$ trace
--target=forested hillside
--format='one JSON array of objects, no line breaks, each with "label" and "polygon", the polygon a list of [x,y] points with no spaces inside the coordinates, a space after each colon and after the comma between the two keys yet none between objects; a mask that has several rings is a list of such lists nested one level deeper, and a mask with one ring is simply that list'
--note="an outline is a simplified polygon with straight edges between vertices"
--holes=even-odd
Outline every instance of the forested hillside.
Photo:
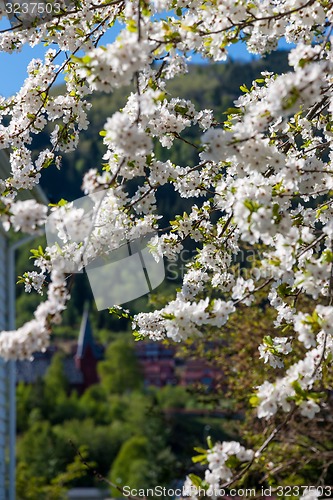
[{"label": "forested hillside", "polygon": [[[287,52],[274,53],[265,59],[256,60],[250,63],[230,62],[224,64],[206,65],[191,65],[188,73],[169,82],[167,90],[171,98],[177,96],[191,100],[198,109],[205,108],[214,109],[222,122],[225,118],[224,112],[240,94],[239,88],[244,83],[249,86],[254,79],[260,77],[260,71],[284,72],[288,69],[287,58]],[[42,186],[51,201],[58,201],[61,197],[70,200],[83,195],[80,189],[80,179],[82,179],[82,173],[91,168],[100,168],[105,150],[102,139],[98,133],[103,129],[106,119],[121,107],[125,103],[127,90],[122,89],[109,94],[95,95],[91,100],[92,106],[88,114],[89,121],[93,126],[87,131],[83,131],[78,149],[73,153],[64,156],[63,163],[64,169],[60,174],[53,165],[49,168],[42,180]],[[189,164],[195,160],[192,149],[188,147],[183,142],[179,141],[171,158],[176,164]],[[40,134],[36,143],[36,148],[40,149],[42,140],[46,140],[47,135]],[[163,157],[163,150],[161,146],[156,155]]]}]

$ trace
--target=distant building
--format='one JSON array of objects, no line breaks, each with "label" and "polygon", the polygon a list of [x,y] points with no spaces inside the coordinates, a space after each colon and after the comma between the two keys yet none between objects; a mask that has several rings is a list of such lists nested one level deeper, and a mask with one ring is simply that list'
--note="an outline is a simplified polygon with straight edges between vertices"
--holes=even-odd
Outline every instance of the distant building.
[{"label": "distant building", "polygon": [[179,380],[179,384],[183,386],[190,386],[199,384],[205,386],[209,389],[213,389],[215,385],[221,377],[221,373],[220,369],[216,369],[203,360],[201,359],[187,359],[184,364],[180,373]]},{"label": "distant building", "polygon": [[[42,353],[40,352],[34,353],[33,360],[24,360],[16,362],[16,381],[25,383],[26,384],[33,384],[37,382],[37,380],[44,377],[51,363],[53,355],[60,350],[56,346],[52,346]],[[83,375],[76,367],[73,355],[71,356],[66,356],[63,362],[64,366],[64,371],[71,387],[79,390],[83,385]]]},{"label": "distant building", "polygon": [[75,356],[75,365],[78,371],[82,373],[82,385],[81,389],[83,390],[99,381],[97,370],[97,363],[104,358],[104,348],[95,342],[89,318],[89,312],[86,306],[82,319],[77,348]]},{"label": "distant building", "polygon": [[[176,347],[153,341],[142,341],[134,344],[137,358],[143,370],[145,387],[153,386],[160,387],[168,385],[174,385],[191,386],[201,384],[212,390],[221,380],[221,370],[213,367],[201,359],[181,359],[176,356]],[[77,344],[68,340],[66,350],[71,352],[64,358],[64,370],[70,386],[81,394],[90,386],[99,382],[97,366],[100,361],[104,359],[104,347],[97,343],[94,338],[87,307],[83,314]],[[43,353],[35,353],[33,361],[17,361],[17,380],[26,383],[34,383],[45,375],[53,356],[59,349],[55,345]]]},{"label": "distant building", "polygon": [[[80,329],[78,341],[71,350],[71,354],[67,355],[64,360],[64,372],[71,388],[77,390],[80,394],[91,385],[98,382],[97,366],[98,362],[104,358],[104,348],[95,342],[89,318],[88,310],[86,309],[83,314]],[[29,384],[34,383],[40,378],[43,378],[52,360],[53,355],[60,350],[57,346],[51,346],[43,353],[35,353],[32,361],[26,360],[16,362],[16,381]]]},{"label": "distant building", "polygon": [[148,341],[135,343],[135,350],[139,361],[143,369],[145,386],[151,385],[161,387],[168,385],[174,385],[191,386],[199,384],[204,385],[209,389],[214,388],[216,384],[221,378],[221,370],[213,367],[202,359],[193,359],[189,358],[183,359],[176,357],[176,348],[171,346],[167,346],[160,342]]},{"label": "distant building", "polygon": [[34,353],[33,360],[21,360],[16,362],[16,379],[17,383],[22,382],[29,384],[36,383],[38,379],[44,376],[51,362],[54,353],[58,350],[54,347],[50,347],[44,352],[40,352]]},{"label": "distant building", "polygon": [[108,490],[101,490],[97,488],[84,488],[73,488],[69,490],[67,494],[68,496],[68,500],[114,500],[110,496]]},{"label": "distant building", "polygon": [[161,387],[167,385],[177,385],[176,368],[175,349],[165,346],[159,342],[139,342],[135,344],[135,349],[137,357],[143,369],[145,386],[149,386],[151,385]]}]

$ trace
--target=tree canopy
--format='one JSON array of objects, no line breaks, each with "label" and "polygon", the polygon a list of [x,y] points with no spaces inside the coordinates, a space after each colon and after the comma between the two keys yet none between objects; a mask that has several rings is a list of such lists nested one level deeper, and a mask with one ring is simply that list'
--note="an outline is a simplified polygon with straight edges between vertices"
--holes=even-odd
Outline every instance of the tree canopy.
[{"label": "tree canopy", "polygon": [[[32,251],[36,270],[25,272],[20,279],[28,293],[33,289],[47,298],[36,307],[33,317],[13,332],[1,332],[0,353],[5,359],[25,358],[49,345],[52,325],[59,324],[70,297],[71,276],[86,268],[93,290],[99,287],[101,303],[119,317],[131,318],[135,339],[186,343],[226,329],[229,321],[246,308],[269,308],[274,328],[262,329],[261,340],[256,340],[261,362],[271,368],[257,372],[260,377],[246,394],[264,428],[256,441],[245,436],[238,441],[210,442],[208,450],[201,448],[194,462],[205,467],[203,475],[188,475],[185,487],[203,487],[210,496],[231,485],[274,483],[276,473],[294,466],[297,459],[283,460],[283,435],[288,436],[286,429],[296,429],[290,453],[305,445],[294,422],[311,421],[309,433],[316,442],[314,430],[319,420],[327,431],[326,409],[331,403],[331,368],[333,357],[332,115],[332,34],[333,8],[330,0],[239,0],[105,0],[44,1],[37,12],[6,3],[1,12],[9,17],[11,25],[0,33],[0,49],[9,52],[42,42],[47,48],[44,60],[33,59],[27,68],[28,76],[18,94],[0,101],[0,146],[9,150],[11,174],[1,181],[1,219],[4,227],[32,234],[46,223],[49,244]],[[265,70],[250,84],[241,84],[241,93],[224,113],[206,108],[204,92],[197,108],[189,97],[170,96],[168,82],[187,71],[192,54],[216,63],[227,59],[229,45],[243,41],[250,52],[261,56],[276,51],[281,38],[293,45],[288,56],[289,67],[279,74]],[[81,180],[85,200],[59,200],[49,209],[31,199],[22,201],[17,196],[20,191],[33,188],[53,163],[61,171],[62,156],[77,148],[81,131],[89,128],[90,94],[128,88],[126,99],[106,120],[100,132],[105,149],[101,165],[92,164]],[[197,248],[175,297],[151,311],[132,312],[121,305],[131,298],[129,280],[134,273],[129,264],[118,267],[119,276],[127,275],[124,300],[104,305],[120,285],[108,284],[102,267],[113,252],[130,251],[147,258],[144,280],[155,285],[160,277],[147,273],[165,258],[177,259],[189,241]],[[295,496],[317,498],[324,495],[323,485],[331,473],[332,453],[315,443],[303,452],[306,465],[324,457],[313,490],[294,490]],[[187,209],[164,220],[158,206],[166,188],[187,202]],[[139,435],[133,443],[133,458],[140,470],[149,465],[139,457],[146,443]],[[34,137],[47,133],[48,145],[34,150]],[[266,461],[266,452],[276,448],[280,464]],[[177,144],[185,144],[194,150],[188,161]],[[51,91],[61,75],[65,75],[65,86],[57,92]],[[120,27],[115,37],[106,43],[104,36]],[[132,245],[141,239],[147,244],[144,250]],[[47,437],[47,429],[43,426],[35,431]]]}]

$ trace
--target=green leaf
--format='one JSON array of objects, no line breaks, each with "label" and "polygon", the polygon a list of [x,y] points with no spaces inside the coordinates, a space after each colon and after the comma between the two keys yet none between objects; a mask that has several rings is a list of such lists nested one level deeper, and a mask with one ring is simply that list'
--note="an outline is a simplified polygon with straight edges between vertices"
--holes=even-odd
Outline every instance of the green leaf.
[{"label": "green leaf", "polygon": [[300,396],[303,400],[307,399],[307,395],[305,391],[303,390],[298,381],[294,381],[292,384],[292,386],[298,396]]},{"label": "green leaf", "polygon": [[256,407],[259,405],[260,400],[258,396],[254,395],[250,397],[249,400],[250,405],[255,408]]},{"label": "green leaf", "polygon": [[245,93],[246,93],[250,92],[246,85],[247,84],[244,84],[240,86],[240,90]]},{"label": "green leaf", "polygon": [[308,398],[311,399],[317,403],[320,403],[323,399],[325,396],[325,392],[311,392],[308,394]]},{"label": "green leaf", "polygon": [[257,212],[258,210],[261,206],[259,203],[253,200],[249,200],[249,199],[244,201],[244,206],[249,209],[250,213]]},{"label": "green leaf", "polygon": [[49,203],[48,206],[53,207],[61,207],[66,205],[67,203],[68,205],[68,201],[62,198],[58,203],[52,204],[54,203]]},{"label": "green leaf", "polygon": [[136,342],[144,340],[145,336],[137,331],[134,331],[133,333],[134,339]]},{"label": "green leaf", "polygon": [[74,62],[82,64],[82,58],[72,55],[71,56],[71,60]]},{"label": "green leaf", "polygon": [[234,469],[239,466],[240,462],[240,460],[234,455],[230,455],[232,456],[229,456],[225,463],[229,468]]},{"label": "green leaf", "polygon": [[[30,259],[35,259],[41,257],[46,257],[44,253],[44,251],[41,245],[39,245],[37,249],[31,249],[30,252],[32,255],[31,254]],[[49,260],[49,257],[48,258]]]},{"label": "green leaf", "polygon": [[184,115],[188,112],[189,108],[186,106],[175,105],[174,108],[174,110],[178,113],[182,115]]},{"label": "green leaf", "polygon": [[138,29],[137,26],[136,22],[132,19],[130,19],[127,24],[127,30],[130,32],[136,33]]},{"label": "green leaf", "polygon": [[202,479],[198,476],[194,474],[189,474],[189,477],[194,486],[199,487],[197,488],[201,487],[202,483]]},{"label": "green leaf", "polygon": [[316,218],[319,218],[322,213],[323,212],[325,211],[330,207],[326,204],[321,207],[317,209],[316,214]]},{"label": "green leaf", "polygon": [[242,110],[240,108],[230,107],[224,112],[222,113],[228,115],[235,114],[241,114],[242,112]]},{"label": "green leaf", "polygon": [[162,316],[164,319],[168,319],[172,320],[175,319],[175,315],[170,313],[163,313]]},{"label": "green leaf", "polygon": [[277,291],[278,295],[282,298],[284,298],[288,296],[292,293],[292,288],[287,283],[283,283],[277,287]]},{"label": "green leaf", "polygon": [[333,252],[331,250],[327,249],[323,252],[322,258],[324,263],[325,262],[328,263],[332,263],[333,261]]},{"label": "green leaf", "polygon": [[264,336],[263,340],[265,344],[272,347],[273,345],[273,341],[271,337],[272,336],[267,335],[269,336]]},{"label": "green leaf", "polygon": [[192,459],[193,463],[202,463],[207,462],[207,454],[200,454],[202,455],[193,456]]},{"label": "green leaf", "polygon": [[89,64],[91,61],[91,57],[87,55],[86,55],[81,58],[83,59],[81,59],[84,64]]},{"label": "green leaf", "polygon": [[198,453],[207,454],[207,450],[203,448],[199,447],[194,447],[194,450],[198,452]]}]

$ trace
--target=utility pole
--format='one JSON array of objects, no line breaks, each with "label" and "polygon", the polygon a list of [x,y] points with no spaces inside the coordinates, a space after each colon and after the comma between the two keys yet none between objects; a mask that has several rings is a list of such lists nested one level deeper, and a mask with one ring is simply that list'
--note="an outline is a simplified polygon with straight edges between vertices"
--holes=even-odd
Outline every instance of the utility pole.
[{"label": "utility pole", "polygon": [[[16,445],[16,364],[15,360],[10,360],[8,363],[8,377],[9,381],[8,385],[9,397],[9,473],[8,500],[15,500],[16,492],[16,473],[15,475],[16,463],[15,453]],[[29,235],[13,243],[8,246],[8,271],[7,275],[8,299],[8,326],[9,330],[15,330],[16,326],[16,287],[15,256],[16,250],[36,237],[36,235]]]}]

